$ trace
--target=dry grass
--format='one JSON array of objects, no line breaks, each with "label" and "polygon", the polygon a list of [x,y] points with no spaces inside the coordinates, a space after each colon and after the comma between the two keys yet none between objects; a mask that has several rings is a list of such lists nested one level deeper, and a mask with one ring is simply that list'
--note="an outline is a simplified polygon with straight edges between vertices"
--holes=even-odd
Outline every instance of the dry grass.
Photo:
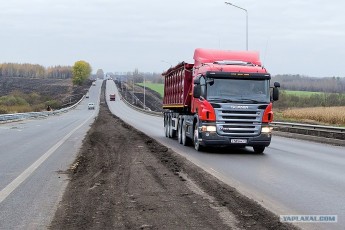
[{"label": "dry grass", "polygon": [[13,113],[23,113],[36,111],[35,112],[41,111],[45,109],[44,106],[40,105],[34,106],[27,105],[23,105],[5,106],[1,106],[0,104],[0,114],[4,114],[8,113],[12,114]]},{"label": "dry grass", "polygon": [[342,107],[323,107],[301,108],[297,108],[284,110],[282,113],[282,117],[288,119],[300,120],[302,121],[309,120],[327,124],[345,125],[345,106],[340,106]]}]

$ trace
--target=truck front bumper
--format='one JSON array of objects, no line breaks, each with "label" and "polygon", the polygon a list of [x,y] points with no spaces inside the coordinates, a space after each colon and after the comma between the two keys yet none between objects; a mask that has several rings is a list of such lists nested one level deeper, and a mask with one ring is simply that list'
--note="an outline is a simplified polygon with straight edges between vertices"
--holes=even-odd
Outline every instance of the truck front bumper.
[{"label": "truck front bumper", "polygon": [[266,147],[270,145],[271,139],[271,133],[262,133],[257,136],[247,137],[249,136],[221,136],[215,132],[209,132],[205,131],[207,132],[201,132],[199,136],[199,140],[201,145],[206,146],[266,146]]}]

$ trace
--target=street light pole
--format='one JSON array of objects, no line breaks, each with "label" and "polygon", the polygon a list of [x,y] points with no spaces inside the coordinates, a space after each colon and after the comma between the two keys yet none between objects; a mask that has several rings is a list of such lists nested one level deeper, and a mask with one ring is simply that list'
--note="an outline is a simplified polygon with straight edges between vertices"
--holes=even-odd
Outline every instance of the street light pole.
[{"label": "street light pole", "polygon": [[248,50],[248,12],[247,10],[243,8],[233,4],[229,2],[225,2],[225,4],[230,5],[237,8],[242,10],[245,11],[246,15],[246,50]]},{"label": "street light pole", "polygon": [[143,98],[144,102],[143,101],[144,104],[144,110],[146,110],[146,79],[145,75],[139,74],[136,75],[143,77],[144,91],[144,100]]},{"label": "street light pole", "polygon": [[146,110],[146,91],[145,93],[146,90],[145,79],[146,81],[145,76],[146,75],[143,75],[144,79],[144,110]]}]

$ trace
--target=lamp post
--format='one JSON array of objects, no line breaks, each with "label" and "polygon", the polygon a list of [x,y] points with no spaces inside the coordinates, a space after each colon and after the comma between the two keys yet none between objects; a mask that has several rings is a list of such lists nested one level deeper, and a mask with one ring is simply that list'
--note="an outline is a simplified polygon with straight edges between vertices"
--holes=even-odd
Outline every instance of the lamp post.
[{"label": "lamp post", "polygon": [[145,79],[146,81],[145,75],[143,75],[144,79],[144,110],[146,110],[146,90]]},{"label": "lamp post", "polygon": [[144,110],[146,110],[146,79],[145,75],[139,74],[137,72],[137,75],[143,77],[144,92],[144,97],[143,101],[144,105],[143,108],[144,106]]},{"label": "lamp post", "polygon": [[233,4],[229,2],[225,2],[225,4],[235,7],[244,11],[245,11],[246,15],[246,50],[248,50],[248,12],[247,10],[243,8]]},{"label": "lamp post", "polygon": [[133,76],[132,89],[132,104],[134,104],[134,74]]}]

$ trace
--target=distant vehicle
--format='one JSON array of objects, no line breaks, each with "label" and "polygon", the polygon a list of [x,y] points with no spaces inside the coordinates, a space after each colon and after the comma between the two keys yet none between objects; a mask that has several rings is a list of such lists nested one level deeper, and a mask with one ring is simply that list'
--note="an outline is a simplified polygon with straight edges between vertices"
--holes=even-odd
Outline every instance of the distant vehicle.
[{"label": "distant vehicle", "polygon": [[92,86],[96,86],[96,82],[94,82],[96,81],[92,82]]},{"label": "distant vehicle", "polygon": [[115,94],[110,94],[110,101],[115,101]]},{"label": "distant vehicle", "polygon": [[89,98],[89,93],[87,93],[85,97],[88,98]]},{"label": "distant vehicle", "polygon": [[93,103],[88,103],[88,110],[94,109],[93,110],[95,109],[95,104]]}]

